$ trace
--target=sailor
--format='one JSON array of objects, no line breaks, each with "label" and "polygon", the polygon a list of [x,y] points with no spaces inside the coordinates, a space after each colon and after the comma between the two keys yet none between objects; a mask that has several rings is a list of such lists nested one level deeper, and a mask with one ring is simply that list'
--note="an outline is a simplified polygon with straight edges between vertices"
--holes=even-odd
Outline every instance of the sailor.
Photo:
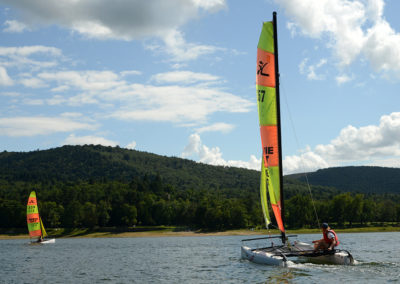
[{"label": "sailor", "polygon": [[322,224],[321,228],[323,233],[323,237],[322,239],[313,241],[314,245],[314,251],[321,250],[331,250],[335,248],[335,247],[339,245],[339,241],[336,233],[331,229],[327,223],[322,223]]}]

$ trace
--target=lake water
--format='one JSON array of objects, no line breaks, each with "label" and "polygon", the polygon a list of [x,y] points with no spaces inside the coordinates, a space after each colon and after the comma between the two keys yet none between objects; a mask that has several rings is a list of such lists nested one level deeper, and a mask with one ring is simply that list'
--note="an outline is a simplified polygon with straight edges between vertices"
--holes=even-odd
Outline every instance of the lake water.
[{"label": "lake water", "polygon": [[[183,237],[144,238],[89,238],[57,239],[55,244],[39,245],[30,245],[28,240],[0,240],[0,283],[199,283],[346,283],[383,283],[400,282],[400,233],[362,233],[358,234],[340,234],[341,248],[350,250],[358,264],[351,266],[319,265],[313,264],[295,264],[285,268],[258,265],[241,259],[240,252],[241,240],[247,236]],[[296,240],[308,242],[315,239],[319,239],[322,235],[308,234],[299,236]],[[265,242],[260,245],[270,245]]]}]

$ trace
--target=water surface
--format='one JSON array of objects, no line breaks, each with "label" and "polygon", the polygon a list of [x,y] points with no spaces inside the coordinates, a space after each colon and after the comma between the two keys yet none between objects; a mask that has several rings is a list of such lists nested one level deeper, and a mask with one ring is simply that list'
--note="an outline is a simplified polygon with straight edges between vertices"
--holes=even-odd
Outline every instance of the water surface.
[{"label": "water surface", "polygon": [[[341,282],[358,283],[400,283],[400,247],[398,243],[400,233],[376,233],[340,234],[341,248],[350,250],[358,264],[351,266],[319,265],[313,264],[295,264],[283,268],[254,264],[240,258],[241,240],[248,236],[183,237],[125,238],[89,238],[57,239],[55,244],[39,245],[31,245],[28,240],[0,240],[1,258],[0,283],[171,283],[337,283]],[[307,242],[321,238],[320,234],[299,235],[298,240]],[[258,241],[259,245],[269,245],[269,243]]]}]

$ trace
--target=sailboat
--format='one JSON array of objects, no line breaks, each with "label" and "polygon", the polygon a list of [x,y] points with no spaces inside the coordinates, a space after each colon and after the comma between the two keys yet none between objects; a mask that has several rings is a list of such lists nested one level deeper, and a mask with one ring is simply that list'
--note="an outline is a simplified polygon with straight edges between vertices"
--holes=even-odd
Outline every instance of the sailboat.
[{"label": "sailboat", "polygon": [[40,243],[44,244],[49,243],[55,243],[55,239],[48,239],[47,236],[48,236],[45,229],[41,218],[40,217],[38,208],[36,195],[35,191],[32,191],[28,199],[27,206],[27,224],[30,238],[32,243]]},{"label": "sailboat", "polygon": [[285,226],[285,216],[284,212],[282,160],[281,141],[280,112],[279,83],[278,48],[277,39],[277,22],[276,11],[273,14],[273,21],[263,23],[262,30],[259,40],[257,50],[257,65],[256,86],[259,118],[262,148],[260,190],[262,209],[267,228],[271,221],[269,214],[267,192],[269,193],[269,200],[281,235],[262,238],[246,239],[241,241],[250,241],[264,239],[277,238],[281,239],[281,244],[275,246],[272,242],[271,247],[253,248],[242,244],[241,251],[242,258],[258,263],[263,264],[286,266],[289,260],[295,260],[320,263],[343,264],[351,264],[355,261],[349,252],[344,250],[318,251],[314,251],[314,245],[301,242],[289,242],[288,237],[296,237],[286,235]]}]

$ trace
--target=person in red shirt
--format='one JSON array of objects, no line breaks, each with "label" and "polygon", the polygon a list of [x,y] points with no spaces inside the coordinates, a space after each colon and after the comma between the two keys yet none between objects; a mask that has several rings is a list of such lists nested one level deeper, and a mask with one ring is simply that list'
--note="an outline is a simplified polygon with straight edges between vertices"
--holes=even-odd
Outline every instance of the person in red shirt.
[{"label": "person in red shirt", "polygon": [[322,239],[313,241],[314,245],[314,251],[323,250],[331,250],[335,248],[335,247],[339,245],[339,241],[336,233],[331,229],[327,223],[322,223],[322,224],[321,228],[323,233],[323,237]]}]

